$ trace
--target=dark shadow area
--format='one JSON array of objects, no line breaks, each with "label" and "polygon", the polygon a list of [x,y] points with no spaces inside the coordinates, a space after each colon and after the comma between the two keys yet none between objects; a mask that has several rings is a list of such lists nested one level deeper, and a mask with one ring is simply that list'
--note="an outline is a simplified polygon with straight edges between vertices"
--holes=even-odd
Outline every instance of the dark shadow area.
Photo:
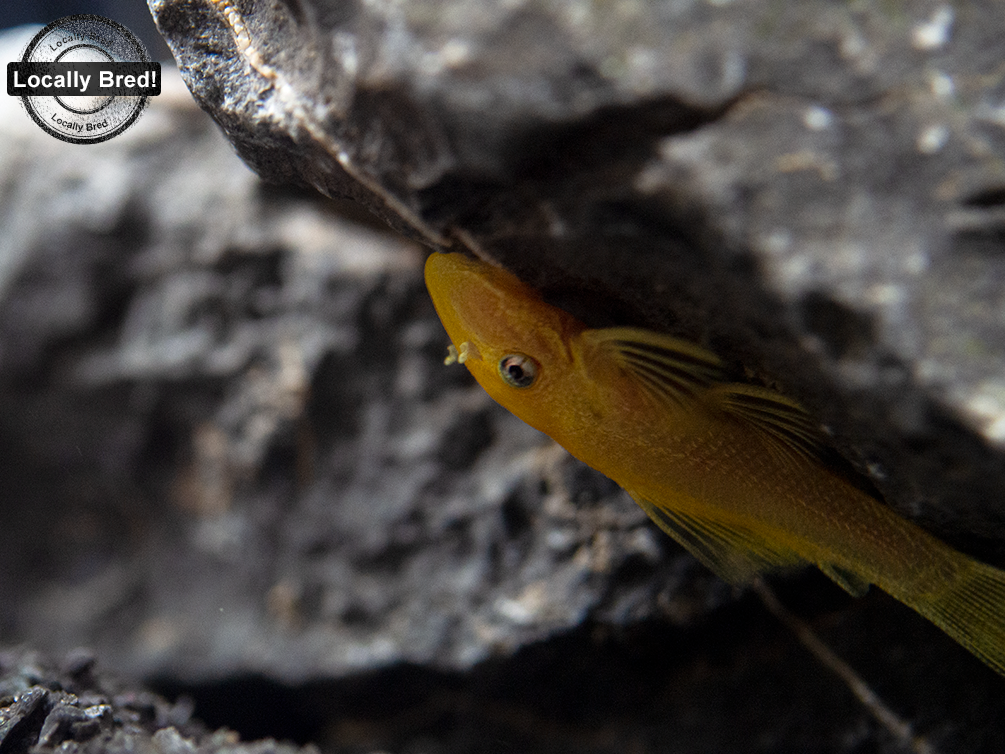
[{"label": "dark shadow area", "polygon": [[[551,754],[678,752],[898,752],[898,746],[840,681],[818,664],[751,594],[687,631],[654,620],[619,630],[592,623],[504,658],[486,661],[467,674],[401,666],[352,678],[291,688],[254,677],[201,686],[157,685],[168,696],[184,694],[195,699],[197,715],[211,726],[228,726],[247,739],[269,737],[316,744],[325,752],[360,754],[374,751]],[[862,600],[851,600],[816,573],[808,572],[775,583],[780,599],[803,617],[876,688],[883,699],[942,751],[997,752],[1005,742],[1003,732],[976,722],[991,713],[1005,714],[1001,680],[959,650],[958,664],[912,652],[934,629],[876,590]],[[932,689],[932,674],[940,678],[935,687],[958,690],[939,699],[919,695],[920,678]],[[871,631],[876,643],[848,645],[841,637],[859,635],[863,627]]]}]

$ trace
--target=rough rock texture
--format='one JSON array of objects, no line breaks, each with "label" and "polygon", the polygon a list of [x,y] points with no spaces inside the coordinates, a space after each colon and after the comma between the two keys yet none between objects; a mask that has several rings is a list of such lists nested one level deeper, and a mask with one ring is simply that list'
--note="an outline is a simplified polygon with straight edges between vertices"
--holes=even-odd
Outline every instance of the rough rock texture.
[{"label": "rough rock texture", "polygon": [[268,740],[242,744],[232,731],[221,730],[211,733],[191,716],[191,701],[170,702],[148,691],[135,688],[97,668],[93,654],[78,650],[68,653],[59,664],[49,661],[31,651],[0,651],[0,750],[8,754],[59,752],[63,754],[96,754],[103,752],[158,754],[307,754],[318,751],[312,747],[305,749]]},{"label": "rough rock texture", "polygon": [[[236,158],[175,77],[175,85],[126,136],[85,151],[49,138],[7,102],[12,148],[3,152],[5,224],[0,309],[0,432],[8,512],[0,532],[0,568],[19,577],[0,580],[0,631],[54,650],[89,643],[107,663],[127,673],[205,680],[249,671],[300,682],[403,661],[461,667],[581,622],[589,611],[622,617],[652,615],[657,598],[695,570],[688,558],[663,557],[669,545],[612,483],[573,464],[551,442],[494,405],[461,369],[442,365],[447,341],[423,287],[420,249],[380,228],[338,215],[322,197],[266,187]],[[685,620],[730,595],[722,586],[694,599],[664,600]]]},{"label": "rough rock texture", "polygon": [[149,0],[197,101],[219,122],[247,162],[268,177],[305,182],[332,196],[351,196],[431,246],[468,246],[500,260],[552,294],[568,294],[592,322],[637,322],[702,340],[736,364],[805,401],[835,433],[835,442],[900,510],[928,520],[944,533],[985,537],[985,554],[1000,552],[1005,435],[1005,307],[1000,249],[1005,188],[1005,7],[995,2],[714,2],[710,0],[587,2],[444,0],[369,2],[226,3],[219,0]]},{"label": "rough rock texture", "polygon": [[[443,367],[445,339],[421,285],[422,248],[391,234],[357,206],[258,182],[175,82],[124,137],[82,150],[42,135],[9,98],[0,102],[0,479],[0,639],[61,651],[87,643],[109,668],[193,694],[210,722],[316,741],[337,752],[890,751],[898,745],[750,596],[736,595],[657,532],[621,492],[492,404],[460,369]],[[981,399],[981,422],[961,408],[1000,357],[992,255],[960,251],[967,238],[993,246],[994,172],[963,208],[895,165],[951,165],[952,139],[930,154],[896,138],[922,96],[946,97],[944,78],[898,90],[913,70],[991,49],[970,40],[955,53],[957,35],[985,25],[923,9],[838,5],[806,15],[781,2],[757,26],[743,16],[761,5],[668,4],[665,25],[643,17],[653,3],[453,4],[448,14],[425,2],[208,6],[196,1],[153,5],[197,95],[260,172],[353,198],[428,245],[460,239],[502,259],[594,323],[642,323],[691,336],[809,402],[835,430],[835,442],[905,511],[922,513],[940,533],[994,560],[1000,537],[1002,463],[993,449],[995,401]],[[1001,751],[1002,681],[930,625],[878,592],[852,603],[821,576],[807,573],[786,584],[782,596],[875,685],[883,697],[945,751]],[[998,133],[990,94],[985,123],[961,72],[949,68],[958,125]],[[904,297],[896,308],[869,288],[885,263]],[[953,375],[915,367],[938,339]],[[926,262],[906,262],[896,219],[918,242]],[[958,64],[988,88],[997,69],[976,59]],[[858,90],[843,79],[853,53],[869,63]],[[805,167],[830,141],[836,173]],[[958,298],[962,284],[987,285],[984,300]],[[831,33],[859,22],[860,46]],[[788,102],[795,119],[772,117]],[[882,254],[867,234],[883,231]]]}]

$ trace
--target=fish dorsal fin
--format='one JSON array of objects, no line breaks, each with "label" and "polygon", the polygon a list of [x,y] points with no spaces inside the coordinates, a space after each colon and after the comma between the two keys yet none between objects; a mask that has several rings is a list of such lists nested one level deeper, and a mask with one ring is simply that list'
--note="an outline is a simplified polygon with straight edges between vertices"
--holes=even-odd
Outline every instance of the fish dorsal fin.
[{"label": "fish dorsal fin", "polygon": [[695,345],[673,337],[638,328],[614,327],[583,332],[583,336],[604,350],[626,372],[634,376],[648,392],[659,399],[669,399],[681,405],[698,393],[724,378],[722,363],[715,355]]},{"label": "fish dorsal fin", "polygon": [[817,564],[821,571],[839,586],[854,597],[861,597],[866,594],[870,586],[870,582],[851,571],[828,563]]},{"label": "fish dorsal fin", "polygon": [[818,426],[806,413],[798,403],[768,389],[750,385],[736,384],[717,385],[704,394],[703,398],[708,405],[742,420],[771,440],[777,447],[807,458],[819,460],[825,451],[825,446]]},{"label": "fish dorsal fin", "polygon": [[633,498],[656,524],[726,582],[734,584],[746,584],[759,573],[776,568],[795,566],[805,561],[792,550],[771,543],[747,529],[730,527],[708,519],[667,509],[641,497],[633,494]]}]

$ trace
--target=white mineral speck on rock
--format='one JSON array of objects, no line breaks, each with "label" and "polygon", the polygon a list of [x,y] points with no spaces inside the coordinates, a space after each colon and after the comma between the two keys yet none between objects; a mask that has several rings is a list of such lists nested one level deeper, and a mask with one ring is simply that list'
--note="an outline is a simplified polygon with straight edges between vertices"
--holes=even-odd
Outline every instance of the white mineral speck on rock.
[{"label": "white mineral speck on rock", "polygon": [[924,128],[917,138],[917,147],[919,151],[925,154],[933,154],[938,152],[947,144],[949,137],[949,129],[943,124],[936,124]]},{"label": "white mineral speck on rock", "polygon": [[943,71],[932,71],[929,76],[929,84],[933,94],[941,99],[948,99],[955,93],[955,85],[951,76]]},{"label": "white mineral speck on rock", "polygon": [[932,50],[940,48],[948,42],[954,17],[953,9],[948,6],[940,6],[927,21],[917,24],[912,31],[912,43],[915,48],[923,50]]},{"label": "white mineral speck on rock", "polygon": [[965,403],[965,408],[980,428],[981,434],[989,441],[996,444],[1005,444],[1005,383],[993,381],[986,381],[981,383]]},{"label": "white mineral speck on rock", "polygon": [[829,127],[833,121],[832,113],[826,108],[819,106],[812,106],[805,109],[803,116],[803,121],[807,128],[816,131],[820,131]]}]

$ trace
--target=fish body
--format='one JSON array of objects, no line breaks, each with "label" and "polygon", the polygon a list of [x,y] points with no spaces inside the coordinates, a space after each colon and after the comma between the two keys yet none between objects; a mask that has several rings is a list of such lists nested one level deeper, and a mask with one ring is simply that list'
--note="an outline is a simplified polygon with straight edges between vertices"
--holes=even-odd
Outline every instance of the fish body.
[{"label": "fish body", "polygon": [[636,328],[590,329],[566,312],[544,302],[536,291],[508,272],[458,254],[432,254],[426,264],[426,284],[452,344],[451,353],[466,366],[493,399],[626,489],[656,523],[726,580],[739,585],[771,569],[812,563],[852,594],[860,594],[873,583],[934,622],[999,673],[1005,674],[1005,572],[960,554],[852,484],[821,460],[825,449],[819,430],[797,403],[771,390],[729,381],[721,361],[702,348],[668,336]]}]

